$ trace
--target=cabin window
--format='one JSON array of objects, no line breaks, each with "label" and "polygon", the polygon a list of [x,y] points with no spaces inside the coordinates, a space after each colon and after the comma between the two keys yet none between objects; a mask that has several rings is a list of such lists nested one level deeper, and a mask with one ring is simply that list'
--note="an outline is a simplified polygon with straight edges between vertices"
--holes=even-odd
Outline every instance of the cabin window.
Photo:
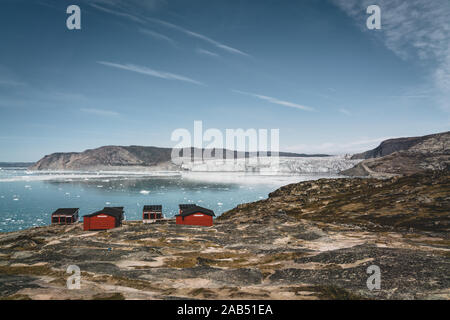
[{"label": "cabin window", "polygon": [[67,218],[66,223],[69,223],[67,224],[72,223],[72,218]]},{"label": "cabin window", "polygon": [[144,214],[144,219],[149,219],[149,214],[147,213]]},{"label": "cabin window", "polygon": [[155,219],[155,214],[153,213],[150,214],[150,219]]},{"label": "cabin window", "polygon": [[66,217],[60,217],[60,223],[66,223]]},{"label": "cabin window", "polygon": [[52,223],[58,223],[58,217],[53,217],[52,219]]}]

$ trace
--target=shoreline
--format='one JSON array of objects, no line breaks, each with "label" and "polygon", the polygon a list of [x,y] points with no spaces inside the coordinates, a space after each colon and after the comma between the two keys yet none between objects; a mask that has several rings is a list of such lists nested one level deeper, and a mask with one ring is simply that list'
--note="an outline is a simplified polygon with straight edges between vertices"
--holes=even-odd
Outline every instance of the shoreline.
[{"label": "shoreline", "polygon": [[[449,194],[449,172],[445,171],[383,180],[350,178],[307,181],[281,187],[270,194],[268,199],[240,205],[215,219],[213,227],[179,226],[171,219],[156,224],[144,224],[139,221],[126,221],[122,227],[105,231],[82,231],[81,224],[64,226],[46,226],[0,235],[0,297],[4,299],[139,299],[262,299],[450,299],[450,280],[444,276],[450,268],[449,203],[441,200],[443,194]],[[372,265],[380,266],[382,273],[381,290],[370,291],[366,285],[367,276],[366,269]],[[65,283],[67,278],[66,269],[70,265],[78,265],[82,277],[80,290],[67,290]],[[384,202],[385,211],[378,205]]]}]

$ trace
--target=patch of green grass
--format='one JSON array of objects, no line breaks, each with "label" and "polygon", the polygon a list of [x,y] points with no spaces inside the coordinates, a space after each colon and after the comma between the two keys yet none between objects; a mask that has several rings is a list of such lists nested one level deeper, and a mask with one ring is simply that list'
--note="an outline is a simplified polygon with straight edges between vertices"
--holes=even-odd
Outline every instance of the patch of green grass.
[{"label": "patch of green grass", "polygon": [[320,299],[329,300],[366,300],[365,298],[357,294],[355,294],[345,289],[341,288],[337,286],[329,285],[324,285],[322,286],[315,286],[311,288],[313,292],[314,291],[319,293],[319,297]]},{"label": "patch of green grass", "polygon": [[28,295],[20,294],[15,294],[10,296],[4,297],[0,297],[0,300],[32,300]]},{"label": "patch of green grass", "polygon": [[0,266],[0,274],[17,275],[35,275],[39,276],[46,275],[54,276],[56,275],[58,276],[63,274],[62,272],[51,269],[48,265],[40,265],[36,266]]},{"label": "patch of green grass", "polygon": [[207,299],[209,298],[213,298],[217,296],[214,292],[208,289],[204,288],[198,288],[189,292],[189,295],[191,295],[195,297],[200,296],[201,296]]},{"label": "patch of green grass", "polygon": [[98,294],[93,296],[92,299],[95,300],[125,300],[125,297],[120,293],[114,293],[110,294]]},{"label": "patch of green grass", "polygon": [[195,257],[183,257],[179,258],[169,259],[165,261],[165,267],[172,268],[188,268],[195,267],[197,264],[197,258]]}]

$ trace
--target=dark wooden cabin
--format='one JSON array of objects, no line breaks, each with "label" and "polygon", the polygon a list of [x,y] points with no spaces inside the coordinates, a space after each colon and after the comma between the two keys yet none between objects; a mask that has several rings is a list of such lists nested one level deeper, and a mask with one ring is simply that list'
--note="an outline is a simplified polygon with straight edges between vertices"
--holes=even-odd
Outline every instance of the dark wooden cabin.
[{"label": "dark wooden cabin", "polygon": [[58,209],[52,213],[51,218],[51,224],[58,225],[62,225],[71,224],[77,222],[78,222],[79,216],[79,208],[60,208]]},{"label": "dark wooden cabin", "polygon": [[162,205],[145,205],[143,209],[143,223],[151,223],[155,222],[164,218],[162,211]]}]

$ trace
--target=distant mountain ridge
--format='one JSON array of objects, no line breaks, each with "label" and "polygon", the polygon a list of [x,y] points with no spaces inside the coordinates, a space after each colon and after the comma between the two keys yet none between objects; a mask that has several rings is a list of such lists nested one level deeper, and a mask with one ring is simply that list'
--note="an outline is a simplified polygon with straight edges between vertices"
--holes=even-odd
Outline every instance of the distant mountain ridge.
[{"label": "distant mountain ridge", "polygon": [[391,139],[383,141],[379,146],[374,149],[361,153],[353,155],[350,159],[365,159],[378,158],[386,156],[396,152],[408,150],[415,152],[426,152],[426,153],[443,151],[449,145],[445,145],[449,143],[450,131],[448,132],[440,133],[417,137],[411,137]]},{"label": "distant mountain ridge", "polygon": [[[54,153],[46,156],[28,168],[31,170],[70,170],[99,169],[103,170],[112,169],[142,168],[152,170],[177,170],[181,168],[171,162],[172,148],[168,148],[139,146],[104,146],[99,148],[86,150],[82,152]],[[282,152],[278,155],[285,157],[324,157],[329,156],[321,154],[310,155]],[[222,151],[225,157],[226,152],[232,152],[235,158],[254,156],[259,153],[240,152],[223,149]],[[179,150],[182,156],[189,148]],[[211,155],[214,156],[217,150],[211,149]],[[193,157],[195,149],[191,148],[191,157]]]},{"label": "distant mountain ridge", "polygon": [[413,174],[429,170],[443,170],[450,167],[450,131],[446,132],[418,137],[391,139],[384,141],[376,148],[353,156],[352,159],[366,159],[350,169],[342,171],[341,174],[351,176],[391,177],[397,175],[406,175]]}]

